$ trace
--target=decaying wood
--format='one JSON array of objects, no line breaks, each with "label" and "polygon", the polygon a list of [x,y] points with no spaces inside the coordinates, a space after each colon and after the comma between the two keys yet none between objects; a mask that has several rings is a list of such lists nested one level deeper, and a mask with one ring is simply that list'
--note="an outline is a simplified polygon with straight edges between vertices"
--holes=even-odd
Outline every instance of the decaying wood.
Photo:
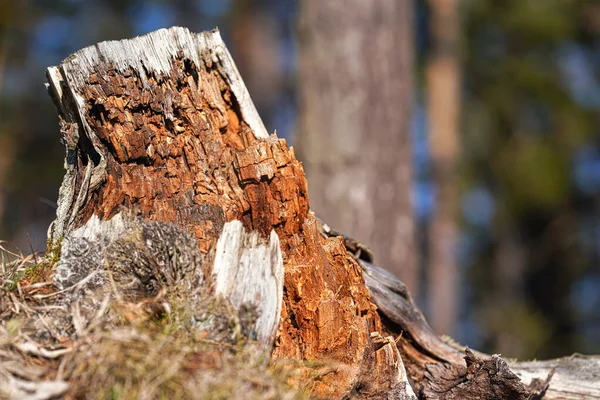
[{"label": "decaying wood", "polygon": [[[203,261],[203,275],[213,279],[217,291],[228,286],[232,303],[243,302],[251,292],[270,314],[264,318],[272,322],[281,304],[281,317],[273,351],[274,358],[295,358],[305,360],[326,360],[344,365],[315,384],[312,393],[327,397],[339,397],[347,393],[359,393],[365,381],[375,393],[397,382],[399,363],[374,346],[370,333],[382,330],[380,319],[365,287],[360,267],[347,252],[340,238],[322,238],[309,210],[306,183],[301,166],[283,140],[268,136],[218,32],[195,34],[181,28],[171,28],[130,40],[103,43],[82,50],[48,71],[50,91],[59,109],[62,135],[67,149],[65,178],[59,194],[57,217],[49,233],[55,242],[95,219],[109,220],[124,209],[135,209],[142,219],[172,223],[195,236]],[[228,226],[241,228],[251,236],[237,236],[243,244],[237,248]],[[279,247],[285,271],[282,281],[278,268],[279,259],[273,247]],[[246,246],[257,241],[270,250],[250,251]],[[273,331],[266,327],[256,332],[259,337],[270,338]],[[265,278],[262,288],[253,284],[263,273]],[[248,261],[261,258],[257,266]],[[257,291],[246,292],[250,286]]]},{"label": "decaying wood", "polygon": [[[123,296],[175,296],[183,289],[185,302],[192,307],[194,324],[218,332],[232,336],[231,323],[272,349],[272,358],[323,361],[336,367],[310,385],[311,395],[327,398],[457,398],[457,393],[518,393],[517,399],[531,394],[499,359],[468,353],[464,364],[464,349],[444,343],[431,331],[401,281],[370,263],[368,248],[332,233],[324,234],[322,226],[310,211],[304,170],[284,141],[268,135],[228,52],[217,31],[194,34],[183,28],[170,28],[129,40],[102,43],[82,50],[47,71],[50,92],[58,108],[63,139],[66,148],[65,177],[59,193],[57,217],[49,232],[51,241],[64,247],[54,280],[69,317],[61,334],[73,339],[82,336],[106,310],[116,287],[123,289]],[[219,322],[206,310],[206,294],[221,295],[236,312]],[[306,364],[302,377],[309,378],[312,369]]]},{"label": "decaying wood", "polygon": [[464,363],[464,353],[442,341],[429,326],[421,313],[415,305],[409,292],[404,284],[387,271],[370,263],[361,260],[360,263],[363,267],[365,281],[370,293],[380,312],[392,323],[404,330],[415,342],[427,356],[439,361],[460,365]]},{"label": "decaying wood", "polygon": [[239,308],[246,304],[252,304],[256,309],[257,316],[256,331],[257,339],[271,347],[273,343],[279,323],[283,293],[283,280],[284,270],[278,235],[272,230],[268,241],[261,239],[257,232],[247,233],[239,220],[234,220],[225,224],[221,235],[217,243],[213,272],[215,279],[215,290],[217,294],[221,294],[230,301],[235,308]]},{"label": "decaying wood", "polygon": [[429,364],[426,369],[425,376],[428,382],[423,391],[424,397],[428,399],[445,399],[449,400],[470,399],[520,399],[525,400],[533,397],[531,392],[525,388],[523,384],[515,374],[511,372],[506,362],[496,355],[485,359],[479,358],[467,349],[466,356],[466,368],[455,369],[441,364]]},{"label": "decaying wood", "polygon": [[[363,245],[338,233],[321,220],[319,230],[326,237],[339,235],[343,237],[348,251],[353,254],[363,269],[365,282],[371,296],[384,320],[384,324],[389,332],[399,336],[397,342],[413,385],[424,398],[483,398],[480,393],[487,393],[490,398],[507,398],[513,395],[533,399],[585,399],[600,398],[600,358],[596,356],[585,356],[579,355],[556,360],[525,362],[512,362],[508,365],[497,356],[489,356],[443,340],[434,333],[414,303],[406,285],[391,273],[373,264],[373,256]],[[491,367],[496,375],[500,372],[510,378],[506,381],[509,385],[499,385],[486,380]],[[483,371],[487,369],[484,375],[469,374],[469,370],[479,369]],[[517,377],[521,379],[524,387],[517,385],[515,381]],[[491,388],[504,391],[502,395],[495,391],[488,392]],[[468,365],[466,369],[462,357],[466,358]]]},{"label": "decaying wood", "polygon": [[562,399],[566,400],[585,399],[600,399],[600,356],[573,355],[569,357],[553,360],[522,362],[513,362],[509,364],[513,372],[527,385],[538,387],[550,377],[548,387],[543,393],[543,399]]}]

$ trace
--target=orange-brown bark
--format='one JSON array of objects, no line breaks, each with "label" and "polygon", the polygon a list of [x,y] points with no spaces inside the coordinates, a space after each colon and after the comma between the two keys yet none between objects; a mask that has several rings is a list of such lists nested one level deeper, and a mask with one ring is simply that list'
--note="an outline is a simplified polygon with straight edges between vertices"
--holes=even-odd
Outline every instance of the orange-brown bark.
[{"label": "orange-brown bark", "polygon": [[235,111],[235,101],[217,70],[202,66],[186,65],[186,60],[175,60],[169,79],[151,77],[148,81],[149,87],[145,89],[133,70],[122,74],[113,69],[101,74],[91,75],[84,94],[88,109],[86,121],[106,146],[108,180],[91,195],[77,218],[83,224],[93,213],[106,220],[117,213],[121,207],[138,207],[144,215],[155,220],[176,222],[195,232],[201,248],[206,252],[218,236],[220,221],[241,220],[248,231],[257,230],[266,235],[274,226],[282,238],[299,231],[308,211],[306,183],[300,164],[289,151],[284,141],[273,137],[267,140],[257,139]]},{"label": "orange-brown bark", "polygon": [[[341,239],[322,237],[309,210],[307,184],[302,167],[284,141],[273,136],[266,139],[258,138],[245,121],[229,85],[215,64],[196,65],[190,60],[180,57],[172,61],[171,69],[167,75],[148,73],[144,83],[139,72],[131,68],[121,71],[109,62],[97,65],[78,94],[84,99],[83,117],[99,140],[92,151],[91,140],[81,134],[77,145],[78,165],[78,182],[84,181],[86,172],[100,155],[106,162],[105,179],[98,187],[90,191],[77,212],[71,230],[83,224],[94,214],[103,219],[109,219],[123,208],[137,208],[144,218],[173,222],[195,234],[200,249],[209,261],[214,258],[214,249],[224,223],[233,220],[241,220],[247,231],[258,231],[266,237],[273,228],[279,236],[285,264],[284,306],[274,352],[274,357],[332,361],[345,366],[324,377],[313,389],[318,396],[338,397],[345,393],[367,372],[385,368],[386,357],[374,357],[369,332],[381,329],[380,319],[366,289],[360,266],[347,252]],[[62,131],[67,142],[70,129]]]}]

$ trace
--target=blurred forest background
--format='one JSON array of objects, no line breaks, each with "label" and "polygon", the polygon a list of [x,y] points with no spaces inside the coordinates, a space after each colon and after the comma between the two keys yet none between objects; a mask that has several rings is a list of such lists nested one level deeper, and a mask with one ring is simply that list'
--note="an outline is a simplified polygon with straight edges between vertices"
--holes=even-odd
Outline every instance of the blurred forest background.
[{"label": "blurred forest background", "polygon": [[[600,2],[579,0],[373,0],[369,6],[313,0],[0,0],[0,237],[25,253],[29,252],[28,235],[35,250],[45,250],[46,229],[54,216],[56,198],[64,170],[56,111],[44,87],[46,66],[55,65],[74,51],[100,41],[123,39],[176,24],[197,32],[219,26],[267,128],[299,147],[299,156],[305,162],[313,209],[336,228],[345,229],[375,250],[375,259],[404,278],[433,327],[476,349],[519,358],[546,358],[578,352],[600,354]],[[361,201],[371,198],[360,171],[374,161],[380,169],[397,164],[400,175],[410,177],[410,189],[386,183],[378,198],[388,201],[382,214],[333,215],[329,193]],[[357,171],[341,184],[326,180],[335,175],[328,163]],[[319,108],[335,113],[350,103],[351,107],[331,122],[319,122]],[[345,156],[332,151],[319,161],[310,154],[343,142]],[[406,223],[396,229],[384,220],[394,207]],[[343,78],[352,84],[336,92],[329,85]],[[351,36],[363,37],[361,46],[353,48]],[[363,124],[351,123],[359,114]],[[364,119],[381,123],[371,127]]]}]

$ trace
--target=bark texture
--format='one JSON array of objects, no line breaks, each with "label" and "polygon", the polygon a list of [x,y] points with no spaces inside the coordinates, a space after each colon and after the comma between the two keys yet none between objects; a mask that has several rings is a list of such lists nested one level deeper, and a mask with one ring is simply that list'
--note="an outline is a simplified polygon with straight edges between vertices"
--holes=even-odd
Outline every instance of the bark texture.
[{"label": "bark texture", "polygon": [[[273,353],[276,358],[296,358],[304,360],[327,360],[343,365],[314,385],[313,392],[319,396],[338,397],[350,392],[360,392],[359,382],[369,382],[375,392],[397,385],[399,360],[389,359],[372,344],[371,333],[382,330],[380,319],[365,287],[360,266],[348,253],[341,238],[324,238],[318,231],[314,217],[309,211],[306,180],[301,166],[283,140],[268,136],[218,32],[195,34],[181,28],[171,28],[130,40],[103,43],[82,50],[48,71],[51,92],[59,108],[63,138],[67,149],[66,174],[59,196],[57,218],[50,232],[55,242],[94,218],[107,221],[123,209],[133,208],[144,218],[155,221],[170,222],[194,234],[204,261],[205,277],[220,273],[222,264],[232,263],[239,267],[236,279],[216,280],[216,290],[234,284],[242,286],[232,289],[233,298],[242,298],[245,291],[241,278],[252,275],[244,265],[244,245],[239,252],[230,250],[235,243],[228,237],[221,248],[217,242],[228,234],[227,224],[238,220],[241,227],[279,245],[285,267],[283,303],[277,300],[277,272],[273,272],[273,285],[266,285],[262,301],[283,307]],[[250,243],[255,239],[239,239]],[[276,261],[264,265],[278,265]]]},{"label": "bark texture", "polygon": [[412,2],[408,0],[387,0],[332,2],[305,0],[300,4],[299,47],[299,88],[300,102],[299,129],[296,144],[309,181],[312,208],[333,227],[354,237],[373,249],[377,263],[399,276],[414,294],[419,290],[415,259],[414,227],[410,198],[411,174],[411,151],[409,142],[410,112],[412,97]]}]

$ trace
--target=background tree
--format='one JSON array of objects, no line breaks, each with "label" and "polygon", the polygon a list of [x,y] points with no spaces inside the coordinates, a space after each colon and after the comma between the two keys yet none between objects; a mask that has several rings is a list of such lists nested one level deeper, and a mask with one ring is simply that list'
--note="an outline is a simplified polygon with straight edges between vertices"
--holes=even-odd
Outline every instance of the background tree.
[{"label": "background tree", "polygon": [[457,318],[460,295],[458,286],[459,276],[456,263],[458,229],[458,176],[457,163],[460,146],[459,133],[460,108],[459,37],[460,25],[459,8],[460,0],[428,0],[429,9],[428,30],[430,39],[427,53],[425,86],[428,120],[429,143],[432,159],[432,169],[436,192],[435,208],[431,217],[429,240],[430,255],[427,273],[430,323],[435,330],[441,333],[452,334]]},{"label": "background tree", "polygon": [[417,291],[417,273],[415,260],[414,227],[410,198],[411,176],[411,151],[409,138],[413,59],[412,0],[390,0],[331,2],[307,0],[300,3],[299,18],[299,131],[295,143],[307,175],[312,209],[333,227],[352,236],[371,247],[378,263],[401,277],[413,292]]}]

